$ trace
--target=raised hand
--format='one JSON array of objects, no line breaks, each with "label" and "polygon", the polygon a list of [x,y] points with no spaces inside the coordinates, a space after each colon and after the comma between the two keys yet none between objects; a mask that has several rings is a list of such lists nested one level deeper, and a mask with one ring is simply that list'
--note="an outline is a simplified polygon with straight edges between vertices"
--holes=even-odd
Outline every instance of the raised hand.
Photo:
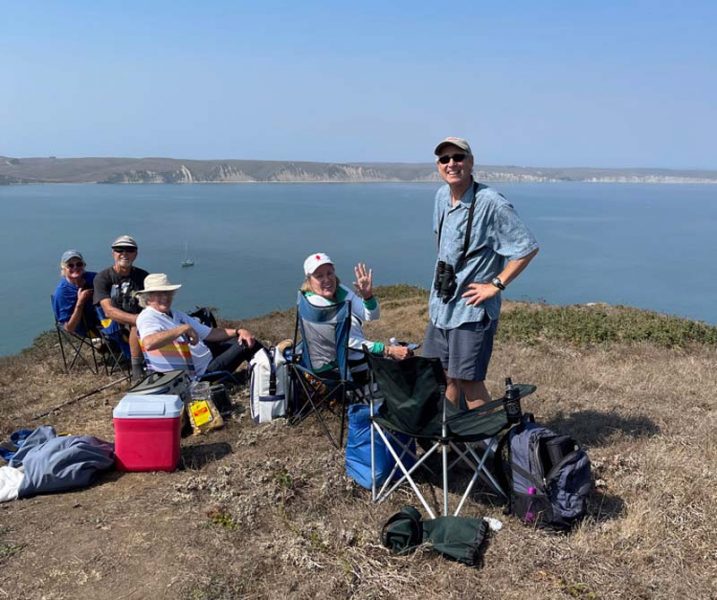
[{"label": "raised hand", "polygon": [[88,301],[92,299],[93,295],[93,289],[86,289],[78,291],[77,302],[80,305],[84,305]]},{"label": "raised hand", "polygon": [[370,298],[373,296],[372,285],[372,270],[367,268],[364,263],[359,263],[354,267],[354,271],[356,279],[353,284],[358,295],[359,295],[365,300]]}]

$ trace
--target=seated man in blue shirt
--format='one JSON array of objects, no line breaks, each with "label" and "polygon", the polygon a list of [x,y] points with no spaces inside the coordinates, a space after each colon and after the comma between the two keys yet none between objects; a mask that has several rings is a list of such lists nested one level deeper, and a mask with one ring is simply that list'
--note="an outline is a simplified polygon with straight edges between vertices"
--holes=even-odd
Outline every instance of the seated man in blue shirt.
[{"label": "seated man in blue shirt", "polygon": [[518,216],[512,205],[498,192],[475,181],[472,174],[474,159],[469,143],[461,138],[447,137],[434,148],[438,172],[446,184],[436,192],[433,221],[438,249],[434,280],[429,301],[429,323],[425,335],[423,356],[440,358],[447,375],[447,398],[457,406],[462,392],[469,408],[475,408],[492,399],[484,383],[493,347],[493,340],[500,313],[501,293],[526,267],[539,250],[537,241]]},{"label": "seated man in blue shirt", "polygon": [[99,322],[93,304],[93,283],[96,273],[85,270],[86,264],[82,255],[78,250],[70,249],[63,253],[60,264],[62,278],[58,284],[52,297],[52,302],[55,319],[58,323],[62,324],[65,330],[83,337],[88,334],[89,330],[99,328]]}]

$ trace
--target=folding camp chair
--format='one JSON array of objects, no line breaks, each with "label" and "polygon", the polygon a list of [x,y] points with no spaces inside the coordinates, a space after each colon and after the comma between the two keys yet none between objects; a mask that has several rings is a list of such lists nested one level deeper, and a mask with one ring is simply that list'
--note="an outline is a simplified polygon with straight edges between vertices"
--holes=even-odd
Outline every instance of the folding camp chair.
[{"label": "folding camp chair", "polygon": [[99,373],[98,351],[93,344],[93,338],[90,332],[83,336],[76,333],[67,331],[62,323],[55,321],[55,327],[58,339],[65,372],[69,373],[79,364],[83,364],[95,374]]},{"label": "folding camp chair", "polygon": [[[101,363],[107,375],[111,375],[117,370],[128,370],[130,353],[128,342],[124,340],[120,326],[111,320],[106,318],[101,308],[97,305],[92,319],[87,319],[84,312],[82,317],[81,326],[77,331],[84,331],[84,336],[77,332],[68,332],[65,328],[64,324],[57,321],[57,313],[55,313],[55,326],[65,369],[68,373],[79,363],[83,363],[94,373],[98,375]],[[51,295],[51,303],[55,311],[54,295]],[[92,362],[85,356],[89,354]]]},{"label": "folding camp chair", "polygon": [[96,323],[86,323],[83,315],[82,326],[78,331],[84,331],[83,335],[76,332],[70,332],[65,329],[65,325],[57,320],[58,316],[55,306],[54,294],[50,296],[51,302],[55,316],[55,326],[65,371],[68,373],[79,364],[83,364],[95,374],[99,373],[98,349],[95,344],[100,345],[99,335],[96,331]]},{"label": "folding camp chair", "polygon": [[[347,397],[358,389],[351,375],[348,344],[351,321],[350,302],[324,307],[313,306],[300,291],[297,298],[297,311],[294,336],[294,357],[289,366],[289,373],[295,389],[298,393],[294,394],[295,401],[290,422],[296,424],[312,414],[316,416],[321,427],[332,444],[337,448],[342,447],[345,427]],[[340,415],[340,429],[337,441],[323,415],[325,411]]]},{"label": "folding camp chair", "polygon": [[[189,343],[182,338],[178,338],[153,351],[163,355],[171,361],[175,366],[175,368],[181,368],[186,371],[191,380],[196,381],[204,381],[216,384],[219,383],[227,383],[238,387],[240,383],[234,374],[227,371],[216,371],[206,372],[197,377],[192,357]],[[145,349],[141,339],[139,339],[140,345],[145,361],[145,366],[149,374],[155,372],[149,357],[149,353]]]},{"label": "folding camp chair", "polygon": [[[443,505],[442,515],[448,515],[449,472],[460,464],[468,466],[473,474],[454,513],[457,517],[479,478],[501,496],[508,497],[486,464],[497,447],[499,433],[510,426],[502,398],[468,411],[455,408],[445,395],[446,379],[440,360],[421,357],[413,357],[399,361],[367,355],[373,382],[370,389],[372,476],[372,499],[376,502],[383,501],[404,482],[408,483],[432,519],[435,514],[416,483],[414,472],[422,468],[435,475],[426,461],[437,451],[442,454],[441,471]],[[394,469],[379,489],[375,471],[377,444],[377,434],[396,462]],[[426,448],[419,457],[405,438],[416,438]],[[520,397],[533,393],[535,386],[517,385]],[[449,451],[452,458],[449,464]]]}]

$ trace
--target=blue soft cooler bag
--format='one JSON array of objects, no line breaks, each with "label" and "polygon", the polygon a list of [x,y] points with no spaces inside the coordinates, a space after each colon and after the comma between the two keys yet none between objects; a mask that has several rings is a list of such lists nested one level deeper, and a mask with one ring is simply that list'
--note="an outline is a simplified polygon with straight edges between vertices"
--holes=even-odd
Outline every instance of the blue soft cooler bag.
[{"label": "blue soft cooler bag", "polygon": [[[347,475],[364,488],[371,489],[371,435],[370,406],[363,404],[351,404],[348,410],[348,436],[346,450],[346,469]],[[377,485],[382,485],[393,469],[395,461],[386,446],[382,438],[376,433],[374,441],[376,447],[375,462]],[[409,469],[414,461],[412,455],[404,458],[403,462]],[[410,439],[406,436],[398,435],[404,444]],[[394,448],[400,457],[401,447],[394,444]],[[411,441],[409,448],[415,452],[415,442]],[[396,477],[400,477],[401,472],[397,471]]]}]

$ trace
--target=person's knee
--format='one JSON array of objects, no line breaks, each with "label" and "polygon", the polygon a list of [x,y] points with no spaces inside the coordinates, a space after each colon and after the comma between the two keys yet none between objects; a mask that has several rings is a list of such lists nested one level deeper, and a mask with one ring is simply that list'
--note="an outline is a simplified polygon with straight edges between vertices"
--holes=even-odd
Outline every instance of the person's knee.
[{"label": "person's knee", "polygon": [[468,408],[475,408],[483,404],[491,401],[491,396],[483,380],[479,381],[461,381],[461,388],[464,394]]}]

